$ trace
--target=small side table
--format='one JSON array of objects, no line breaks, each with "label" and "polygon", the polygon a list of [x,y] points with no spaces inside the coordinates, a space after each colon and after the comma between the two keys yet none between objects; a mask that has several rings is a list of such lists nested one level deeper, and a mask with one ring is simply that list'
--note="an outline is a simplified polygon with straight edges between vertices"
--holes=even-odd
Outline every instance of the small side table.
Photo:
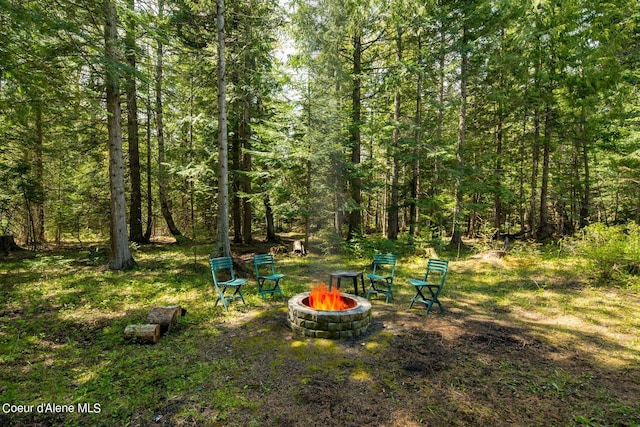
[{"label": "small side table", "polygon": [[358,296],[358,283],[357,285],[358,278],[360,278],[362,289],[363,294],[366,292],[364,282],[363,275],[363,271],[337,271],[330,274],[329,289],[331,290],[335,279],[337,288],[340,289],[341,281],[342,278],[348,278],[353,280],[355,295]]}]

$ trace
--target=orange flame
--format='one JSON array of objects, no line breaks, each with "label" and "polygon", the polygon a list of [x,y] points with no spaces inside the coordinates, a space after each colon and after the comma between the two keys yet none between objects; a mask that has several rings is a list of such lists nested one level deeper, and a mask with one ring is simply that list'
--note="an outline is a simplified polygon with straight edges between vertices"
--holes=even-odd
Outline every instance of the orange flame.
[{"label": "orange flame", "polygon": [[344,310],[348,308],[341,295],[339,289],[335,288],[329,291],[323,282],[319,288],[313,288],[310,293],[309,300],[309,306],[319,310],[329,310],[333,311],[338,310]]}]

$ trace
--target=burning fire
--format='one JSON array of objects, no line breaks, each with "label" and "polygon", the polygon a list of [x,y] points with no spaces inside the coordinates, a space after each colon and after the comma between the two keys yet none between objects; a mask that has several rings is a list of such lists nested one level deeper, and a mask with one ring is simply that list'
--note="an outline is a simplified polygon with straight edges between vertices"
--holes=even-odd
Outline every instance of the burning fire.
[{"label": "burning fire", "polygon": [[338,310],[344,310],[348,308],[341,295],[339,289],[335,288],[329,291],[323,282],[320,287],[313,288],[310,293],[309,300],[309,306],[319,310],[329,310],[333,311]]}]

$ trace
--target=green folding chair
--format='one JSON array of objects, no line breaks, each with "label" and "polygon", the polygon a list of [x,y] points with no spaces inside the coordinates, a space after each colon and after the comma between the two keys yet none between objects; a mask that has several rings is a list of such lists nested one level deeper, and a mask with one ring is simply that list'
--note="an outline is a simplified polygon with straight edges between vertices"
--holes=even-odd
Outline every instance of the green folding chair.
[{"label": "green folding chair", "polygon": [[[415,287],[416,293],[411,300],[409,308],[410,310],[415,302],[425,304],[427,314],[429,313],[434,303],[437,303],[442,313],[444,309],[438,298],[445,281],[448,269],[448,260],[433,259],[429,259],[427,265],[426,272],[423,280],[410,279],[409,283]],[[429,291],[429,295],[425,296],[423,292],[425,289]]]},{"label": "green folding chair", "polygon": [[[232,260],[231,257],[222,257],[210,259],[211,270],[214,283],[218,296],[214,308],[221,300],[226,311],[228,311],[228,304],[234,300],[239,299],[246,305],[241,289],[242,285],[246,283],[248,279],[244,278],[236,278],[234,273]],[[228,270],[230,278],[229,280],[220,280],[220,276],[225,273],[223,272]],[[230,295],[225,295],[226,289],[232,289],[235,291]]]},{"label": "green folding chair", "polygon": [[[254,266],[256,278],[258,285],[258,291],[264,301],[265,299],[265,295],[274,294],[279,294],[284,300],[284,296],[279,284],[280,280],[285,276],[282,274],[277,274],[274,256],[270,254],[258,254],[254,256]],[[273,285],[266,285],[266,282],[273,282]]]},{"label": "green folding chair", "polygon": [[367,274],[370,284],[366,297],[368,300],[371,294],[381,294],[385,295],[385,302],[388,303],[390,298],[393,299],[392,287],[395,273],[396,255],[394,254],[374,254],[373,269],[371,274]]}]

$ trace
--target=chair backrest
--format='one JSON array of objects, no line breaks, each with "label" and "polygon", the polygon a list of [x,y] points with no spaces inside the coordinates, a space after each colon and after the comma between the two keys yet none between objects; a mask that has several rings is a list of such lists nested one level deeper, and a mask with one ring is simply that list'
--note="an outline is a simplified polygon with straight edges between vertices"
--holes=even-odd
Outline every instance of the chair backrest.
[{"label": "chair backrest", "polygon": [[235,280],[235,275],[233,269],[233,263],[231,257],[220,257],[211,259],[210,258],[210,263],[213,279],[215,284],[218,285],[218,279],[217,275],[219,271],[229,270],[230,280]]},{"label": "chair backrest", "polygon": [[390,276],[394,276],[396,260],[396,254],[375,254],[373,264],[373,274],[376,274],[378,267],[386,265],[390,266],[391,270]]},{"label": "chair backrest", "polygon": [[254,265],[256,277],[260,277],[260,267],[265,266],[269,269],[271,274],[276,274],[275,261],[273,254],[256,254],[254,257]]},{"label": "chair backrest", "polygon": [[439,283],[440,287],[444,283],[447,274],[448,268],[448,260],[434,259],[432,258],[428,260],[424,281],[427,282],[429,277],[430,273],[436,273],[441,275]]}]

